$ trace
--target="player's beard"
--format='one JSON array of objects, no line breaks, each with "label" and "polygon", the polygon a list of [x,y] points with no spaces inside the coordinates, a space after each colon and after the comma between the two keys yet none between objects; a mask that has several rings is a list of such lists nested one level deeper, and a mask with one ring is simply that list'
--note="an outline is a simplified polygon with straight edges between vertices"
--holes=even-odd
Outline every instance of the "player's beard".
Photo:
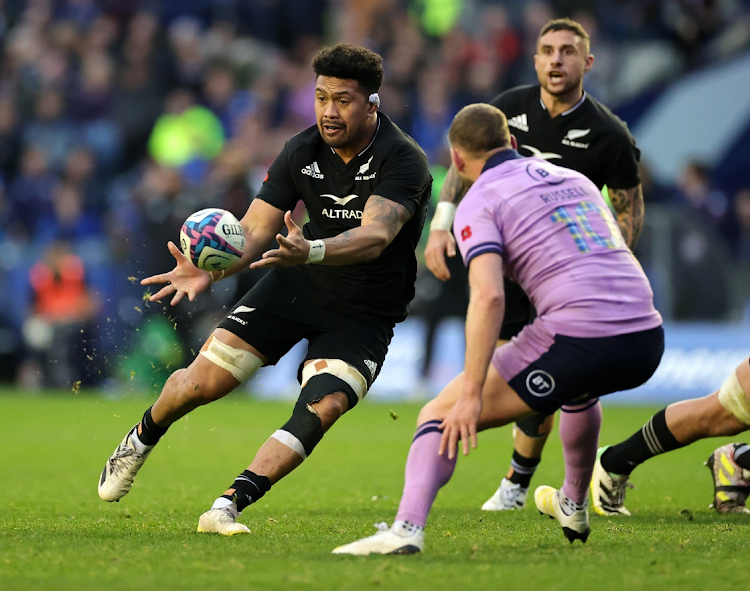
[{"label": "player's beard", "polygon": [[559,86],[555,87],[550,83],[549,75],[546,74],[540,78],[540,84],[548,94],[557,97],[563,97],[577,91],[581,86],[583,75],[572,77],[569,75],[566,76],[564,84],[560,88]]}]

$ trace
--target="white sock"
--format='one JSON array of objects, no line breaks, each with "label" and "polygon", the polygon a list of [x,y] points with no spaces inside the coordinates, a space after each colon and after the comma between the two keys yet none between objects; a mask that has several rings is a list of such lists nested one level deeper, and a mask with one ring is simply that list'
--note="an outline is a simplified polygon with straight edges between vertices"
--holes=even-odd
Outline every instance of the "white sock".
[{"label": "white sock", "polygon": [[422,526],[419,526],[408,521],[398,520],[393,523],[391,530],[398,535],[404,537],[408,537],[424,529]]},{"label": "white sock", "polygon": [[142,442],[138,436],[137,427],[132,430],[131,436],[131,440],[137,453],[142,454],[146,453],[155,446],[150,446],[146,445]]},{"label": "white sock", "polygon": [[234,502],[224,497],[218,497],[214,502],[211,509],[219,509],[229,507],[234,508],[236,511],[236,506]]}]

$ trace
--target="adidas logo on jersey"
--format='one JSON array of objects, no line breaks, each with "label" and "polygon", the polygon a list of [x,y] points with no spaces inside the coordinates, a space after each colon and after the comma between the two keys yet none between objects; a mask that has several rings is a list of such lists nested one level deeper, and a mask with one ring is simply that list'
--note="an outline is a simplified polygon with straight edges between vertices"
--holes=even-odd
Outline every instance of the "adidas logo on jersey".
[{"label": "adidas logo on jersey", "polygon": [[374,380],[377,372],[378,367],[377,363],[371,360],[364,360],[364,362],[371,374],[371,379]]},{"label": "adidas logo on jersey", "polygon": [[590,132],[590,128],[588,129],[569,129],[566,134],[566,135],[561,141],[562,144],[572,147],[584,149],[588,148],[590,144],[573,141],[585,136]]},{"label": "adidas logo on jersey", "polygon": [[316,179],[323,179],[325,175],[321,172],[317,162],[316,161],[309,165],[308,165],[301,169],[301,173],[312,177]]},{"label": "adidas logo on jersey", "polygon": [[521,114],[508,119],[508,125],[516,128],[527,133],[529,130],[526,114]]}]

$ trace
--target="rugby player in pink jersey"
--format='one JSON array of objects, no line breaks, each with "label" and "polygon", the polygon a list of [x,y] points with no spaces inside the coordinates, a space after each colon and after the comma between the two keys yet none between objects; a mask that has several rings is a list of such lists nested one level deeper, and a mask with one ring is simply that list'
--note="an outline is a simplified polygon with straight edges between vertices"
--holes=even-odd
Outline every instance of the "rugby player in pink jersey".
[{"label": "rugby player in pink jersey", "polygon": [[[424,550],[424,524],[439,489],[449,481],[455,468],[459,444],[465,456],[477,443],[477,432],[537,414],[548,415],[565,406],[568,419],[560,424],[566,474],[560,490],[546,485],[536,489],[534,497],[538,510],[558,520],[568,541],[586,540],[590,534],[587,493],[596,456],[601,418],[599,396],[640,386],[654,373],[664,350],[662,319],[653,304],[653,293],[645,275],[625,243],[597,187],[580,173],[554,165],[541,159],[520,157],[503,112],[489,104],[468,105],[457,114],[449,131],[452,159],[460,175],[473,184],[457,209],[453,228],[461,254],[468,268],[471,293],[466,322],[466,353],[464,371],[422,408],[406,464],[404,490],[394,524],[374,535],[334,549],[337,554],[410,554]],[[536,319],[503,347],[494,347],[504,313],[503,275],[519,283],[539,313]]]}]

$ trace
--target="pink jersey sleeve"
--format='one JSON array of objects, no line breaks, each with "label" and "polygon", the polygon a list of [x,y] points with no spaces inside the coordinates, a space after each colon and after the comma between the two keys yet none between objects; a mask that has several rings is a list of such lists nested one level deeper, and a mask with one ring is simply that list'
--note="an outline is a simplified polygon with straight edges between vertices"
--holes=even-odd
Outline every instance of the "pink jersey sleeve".
[{"label": "pink jersey sleeve", "polygon": [[[458,206],[453,227],[458,246],[465,265],[468,267],[471,260],[481,254],[492,252],[503,255],[503,242],[500,225],[499,218],[491,208],[491,202],[485,199],[480,190],[470,190]],[[498,206],[497,201],[494,206]]]}]

